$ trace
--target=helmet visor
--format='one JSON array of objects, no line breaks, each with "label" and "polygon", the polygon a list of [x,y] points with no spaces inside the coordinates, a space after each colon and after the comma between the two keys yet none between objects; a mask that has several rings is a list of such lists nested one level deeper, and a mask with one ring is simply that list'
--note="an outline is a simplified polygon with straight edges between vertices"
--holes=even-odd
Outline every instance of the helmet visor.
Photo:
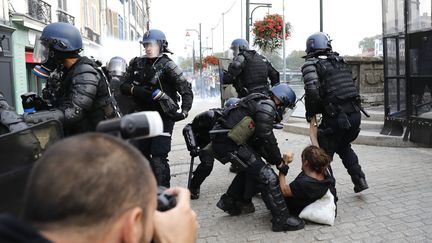
[{"label": "helmet visor", "polygon": [[293,114],[296,107],[290,108],[291,107],[286,108],[282,106],[277,108],[277,116],[276,121],[279,122],[288,122],[288,120],[292,115]]},{"label": "helmet visor", "polygon": [[120,60],[115,59],[110,61],[107,68],[108,70],[111,74],[112,75],[118,76],[122,76],[126,71],[126,63],[121,60]]},{"label": "helmet visor", "polygon": [[44,63],[48,60],[49,56],[49,48],[44,42],[40,40],[40,36],[37,35],[36,38],[34,48],[33,57],[33,61],[39,63]]},{"label": "helmet visor", "polygon": [[144,45],[146,55],[145,56],[149,58],[154,58],[159,56],[160,52],[160,47],[158,42],[156,41],[143,41],[143,47]]},{"label": "helmet visor", "polygon": [[230,50],[231,50],[233,57],[235,57],[239,54],[240,50],[239,51],[239,46],[231,46]]}]

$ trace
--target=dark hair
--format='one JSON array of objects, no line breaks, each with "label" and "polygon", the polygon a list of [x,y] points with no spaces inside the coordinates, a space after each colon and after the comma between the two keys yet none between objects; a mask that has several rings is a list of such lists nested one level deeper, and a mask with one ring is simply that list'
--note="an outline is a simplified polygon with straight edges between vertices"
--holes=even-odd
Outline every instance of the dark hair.
[{"label": "dark hair", "polygon": [[147,159],[142,156],[140,152],[125,142],[112,136],[96,133],[86,133],[61,140],[48,149],[35,164],[30,175],[26,190],[24,204],[23,219],[40,229],[48,229],[52,227],[72,226],[89,226],[109,221],[126,210],[135,207],[142,207],[144,215],[142,219],[146,218],[146,208],[152,198],[156,200],[151,194],[156,195],[156,183]]},{"label": "dark hair", "polygon": [[315,171],[319,173],[323,173],[327,168],[331,162],[331,158],[328,156],[324,150],[318,147],[313,145],[308,145],[303,151],[301,155],[302,161],[308,160],[306,161],[308,161],[311,168]]}]

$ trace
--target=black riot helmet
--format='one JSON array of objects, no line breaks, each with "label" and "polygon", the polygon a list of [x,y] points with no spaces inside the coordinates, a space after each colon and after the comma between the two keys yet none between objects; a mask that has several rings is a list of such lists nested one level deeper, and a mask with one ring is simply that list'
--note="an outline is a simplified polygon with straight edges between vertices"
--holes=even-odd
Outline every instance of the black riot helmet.
[{"label": "black riot helmet", "polygon": [[286,110],[286,108],[292,109],[295,107],[296,99],[296,95],[295,93],[290,86],[286,83],[280,83],[280,84],[273,86],[270,90],[270,96],[272,97],[276,97],[280,102],[281,100],[281,104],[277,106],[277,122],[281,121]]},{"label": "black riot helmet", "polygon": [[249,50],[249,44],[247,40],[243,39],[236,39],[232,41],[230,49],[234,50],[233,51],[233,55],[236,56],[238,55],[240,51],[247,50]]},{"label": "black riot helmet", "polygon": [[162,53],[166,53],[165,52],[173,54],[168,48],[168,42],[167,42],[165,34],[161,31],[157,29],[150,29],[144,34],[143,39],[139,42],[144,45],[147,44],[156,43],[159,45],[161,54]]},{"label": "black riot helmet", "polygon": [[82,50],[82,38],[78,29],[74,26],[70,24],[61,22],[57,22],[49,24],[44,28],[40,37],[36,39],[33,58],[36,62],[40,62],[42,66],[36,66],[33,71],[33,73],[42,78],[47,78],[52,71],[65,59],[70,58],[77,58],[79,57],[78,53]]},{"label": "black riot helmet", "polygon": [[331,41],[332,41],[329,36],[329,35],[323,32],[316,32],[307,38],[306,43],[306,48],[305,52],[308,54],[319,51],[323,51],[323,52],[332,50]]},{"label": "black riot helmet", "polygon": [[108,71],[111,76],[115,76],[122,77],[126,73],[127,63],[122,57],[116,56],[112,58],[111,58],[106,67]]}]

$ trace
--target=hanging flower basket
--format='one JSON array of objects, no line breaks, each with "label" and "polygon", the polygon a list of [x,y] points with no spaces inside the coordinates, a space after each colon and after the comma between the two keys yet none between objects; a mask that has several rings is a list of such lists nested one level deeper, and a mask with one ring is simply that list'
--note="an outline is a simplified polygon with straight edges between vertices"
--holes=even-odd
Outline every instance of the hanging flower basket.
[{"label": "hanging flower basket", "polygon": [[219,61],[217,57],[210,55],[208,56],[206,56],[203,61],[205,63],[203,64],[212,65],[218,65],[219,63]]},{"label": "hanging flower basket", "polygon": [[285,34],[283,34],[283,23],[282,16],[278,14],[270,14],[265,16],[262,20],[255,21],[252,31],[254,36],[255,36],[253,45],[259,47],[262,51],[267,52],[272,52],[276,50],[281,48],[283,44],[283,37],[286,41],[291,34],[291,26],[289,22],[285,23]]}]

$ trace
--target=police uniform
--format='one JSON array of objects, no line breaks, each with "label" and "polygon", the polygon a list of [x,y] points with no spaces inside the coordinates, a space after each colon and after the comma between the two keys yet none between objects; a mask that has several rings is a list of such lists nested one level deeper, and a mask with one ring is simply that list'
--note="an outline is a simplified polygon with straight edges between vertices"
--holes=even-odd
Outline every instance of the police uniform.
[{"label": "police uniform", "polygon": [[181,106],[182,112],[187,112],[191,109],[193,97],[191,86],[184,77],[181,71],[173,61],[165,54],[155,58],[137,57],[132,59],[127,69],[125,82],[120,87],[123,94],[132,96],[136,104],[136,111],[158,111],[162,118],[164,127],[164,134],[156,137],[139,140],[135,144],[144,155],[150,162],[158,183],[158,185],[170,186],[170,170],[167,157],[171,149],[171,137],[177,113],[168,112],[164,110],[160,103],[154,99],[154,93],[156,89],[166,94],[176,107],[175,111],[178,107],[177,103],[179,98],[177,93],[179,93],[182,101]]},{"label": "police uniform", "polygon": [[356,192],[366,189],[367,185],[365,181],[365,176],[358,161],[358,157],[351,147],[351,142],[356,139],[360,131],[361,116],[360,111],[359,93],[354,83],[351,70],[348,64],[335,52],[327,51],[317,55],[311,55],[307,57],[302,69],[305,87],[305,94],[306,118],[308,121],[317,114],[322,114],[322,121],[318,128],[318,140],[320,147],[324,149],[332,159],[335,152],[339,155],[355,186],[354,190]]},{"label": "police uniform", "polygon": [[[277,145],[277,141],[273,133],[273,123],[277,115],[277,111],[275,103],[267,96],[259,93],[255,93],[241,99],[235,107],[224,110],[222,117],[217,122],[214,128],[216,133],[212,139],[212,145],[215,157],[223,163],[231,162],[241,169],[232,182],[227,191],[221,198],[217,205],[218,207],[232,215],[237,215],[242,213],[243,207],[249,203],[250,198],[242,198],[245,193],[245,178],[252,178],[260,189],[262,197],[266,205],[270,210],[272,214],[273,231],[277,231],[296,230],[304,227],[304,222],[300,219],[291,216],[287,208],[279,187],[278,177],[271,167],[261,159],[261,155],[249,144],[252,139],[256,144],[261,144],[261,148],[265,153],[267,162],[274,165],[280,165],[282,161],[280,151]],[[254,131],[249,138],[245,137],[246,143],[239,144],[232,139],[229,134],[224,132],[218,133],[217,131],[231,130],[243,121],[245,117],[252,118],[248,128]]]},{"label": "police uniform", "polygon": [[108,83],[98,69],[98,65],[92,60],[86,57],[80,57],[74,65],[68,70],[64,70],[64,74],[61,80],[61,84],[64,90],[64,94],[59,93],[57,98],[58,102],[58,108],[64,112],[64,120],[63,124],[68,135],[76,134],[94,130],[99,122],[106,119],[115,117],[112,105],[112,97],[110,96]]},{"label": "police uniform", "polygon": [[209,131],[211,131],[217,120],[221,115],[223,109],[215,108],[201,113],[197,115],[189,125],[194,133],[197,144],[199,146],[200,150],[198,155],[200,159],[201,163],[197,167],[193,174],[190,185],[190,189],[192,194],[198,194],[195,196],[199,196],[199,189],[201,185],[204,181],[210,174],[213,168],[214,162],[214,157],[212,149],[209,144],[211,143]]},{"label": "police uniform", "polygon": [[233,60],[228,67],[228,71],[224,74],[223,83],[226,84],[233,84],[240,98],[252,93],[262,93],[266,94],[269,90],[269,86],[268,77],[271,82],[271,86],[278,84],[280,80],[279,72],[275,69],[267,59],[253,50],[242,50]]},{"label": "police uniform", "polygon": [[[36,67],[31,71],[36,75],[42,78],[48,78],[53,71],[61,71],[57,81],[57,85],[56,90],[51,93],[54,101],[50,110],[32,113],[24,113],[24,120],[28,123],[38,123],[45,120],[54,119],[60,120],[64,126],[65,135],[71,135],[95,130],[97,124],[104,119],[116,117],[115,107],[108,86],[108,82],[98,64],[94,61],[84,56],[82,57],[78,54],[82,48],[82,39],[79,30],[72,25],[65,23],[58,22],[47,25],[44,29],[41,36],[36,42],[38,52],[42,52],[42,58],[41,65]],[[74,63],[70,66],[61,68],[65,59],[74,60]],[[47,84],[51,84],[51,80]]]}]

